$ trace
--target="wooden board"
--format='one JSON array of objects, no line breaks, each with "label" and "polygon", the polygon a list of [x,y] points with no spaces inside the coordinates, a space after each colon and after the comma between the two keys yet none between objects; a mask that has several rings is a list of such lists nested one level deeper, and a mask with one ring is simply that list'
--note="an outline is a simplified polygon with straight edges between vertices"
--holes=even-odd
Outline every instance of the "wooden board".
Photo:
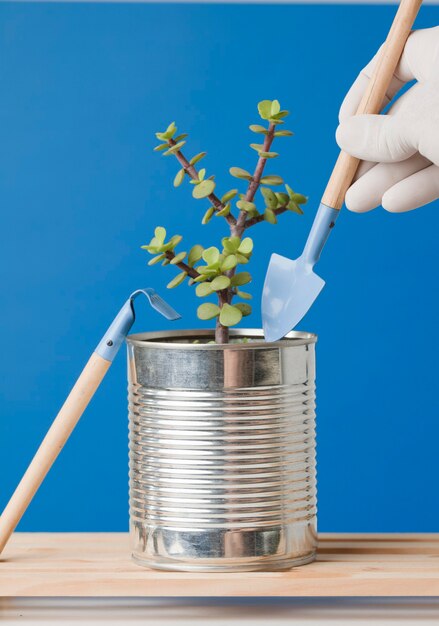
[{"label": "wooden board", "polygon": [[197,574],[154,571],[137,566],[130,559],[128,535],[124,533],[15,533],[0,559],[0,596],[141,596],[165,597],[188,596],[194,597],[219,596],[276,596],[295,597],[318,596],[439,596],[439,534],[391,534],[385,535],[329,534],[321,535],[318,559],[314,563],[281,573]]}]

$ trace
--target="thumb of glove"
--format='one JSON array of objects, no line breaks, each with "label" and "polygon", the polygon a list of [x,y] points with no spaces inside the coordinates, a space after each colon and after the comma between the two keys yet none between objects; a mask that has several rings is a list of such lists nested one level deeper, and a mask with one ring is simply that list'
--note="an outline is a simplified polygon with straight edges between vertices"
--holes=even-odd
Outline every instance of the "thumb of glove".
[{"label": "thumb of glove", "polygon": [[359,115],[348,118],[340,124],[336,132],[336,140],[340,148],[346,152],[364,161],[381,162],[395,162],[402,161],[413,155],[417,150],[409,139],[407,127],[403,124],[396,117],[388,115]]}]

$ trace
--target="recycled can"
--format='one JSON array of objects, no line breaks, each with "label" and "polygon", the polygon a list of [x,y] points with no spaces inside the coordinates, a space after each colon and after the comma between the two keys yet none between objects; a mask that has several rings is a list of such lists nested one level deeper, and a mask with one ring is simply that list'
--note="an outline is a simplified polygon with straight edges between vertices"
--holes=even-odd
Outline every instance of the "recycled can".
[{"label": "recycled can", "polygon": [[212,331],[203,330],[144,333],[128,336],[130,509],[130,528],[132,555],[136,563],[147,567],[178,571],[232,572],[281,570],[308,563],[314,559],[317,545],[316,509],[315,413],[315,334],[291,332],[282,340],[271,343],[264,342],[262,331],[253,329],[231,330],[230,344],[207,343],[213,338]]}]

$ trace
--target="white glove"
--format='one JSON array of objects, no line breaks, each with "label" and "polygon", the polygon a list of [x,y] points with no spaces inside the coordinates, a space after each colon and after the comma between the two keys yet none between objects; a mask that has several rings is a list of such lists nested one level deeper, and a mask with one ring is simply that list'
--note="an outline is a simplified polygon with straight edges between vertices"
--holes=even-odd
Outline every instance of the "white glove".
[{"label": "white glove", "polygon": [[362,212],[368,211],[380,205],[392,212],[402,212],[417,208],[439,198],[439,27],[415,31],[409,36],[402,56],[382,107],[387,105],[404,84],[414,79],[418,81],[393,103],[387,115],[361,115],[353,118],[378,55],[364,68],[351,87],[341,107],[339,116],[340,122],[336,135],[337,142],[342,149],[352,155],[365,161],[361,163],[355,181],[346,194],[346,205],[351,211]]}]

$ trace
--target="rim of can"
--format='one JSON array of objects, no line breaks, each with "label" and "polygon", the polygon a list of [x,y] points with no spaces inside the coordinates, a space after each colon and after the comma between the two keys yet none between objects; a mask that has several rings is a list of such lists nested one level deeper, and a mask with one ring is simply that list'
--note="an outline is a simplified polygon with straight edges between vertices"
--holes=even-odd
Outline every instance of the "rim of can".
[{"label": "rim of can", "polygon": [[183,348],[194,350],[227,350],[232,349],[245,350],[258,348],[259,349],[278,347],[283,348],[317,343],[317,334],[300,331],[291,331],[283,338],[274,342],[267,342],[263,340],[264,335],[262,329],[240,328],[238,329],[230,329],[230,337],[235,338],[248,338],[253,340],[247,343],[210,344],[206,343],[189,343],[188,340],[207,339],[214,339],[215,329],[197,329],[145,332],[128,335],[127,340],[128,344],[140,347],[146,344],[151,348],[172,349],[179,349]]}]

